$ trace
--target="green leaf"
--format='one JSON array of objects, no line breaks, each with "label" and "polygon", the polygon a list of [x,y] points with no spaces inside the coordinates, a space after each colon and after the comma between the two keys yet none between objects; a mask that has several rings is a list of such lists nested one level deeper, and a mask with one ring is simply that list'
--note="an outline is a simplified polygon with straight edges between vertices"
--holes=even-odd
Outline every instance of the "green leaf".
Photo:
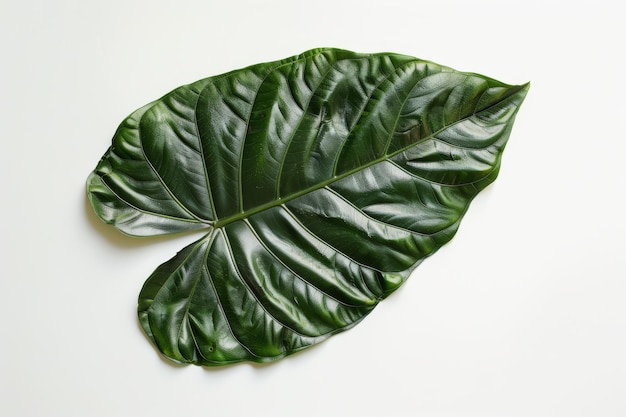
[{"label": "green leaf", "polygon": [[126,234],[146,236],[204,229],[206,234],[156,269],[140,292],[138,312],[142,327],[161,352],[174,361],[210,366],[245,361],[267,362],[304,349],[356,324],[406,280],[417,265],[452,238],[472,198],[497,177],[501,157],[516,114],[529,85],[511,86],[480,75],[459,72],[430,62],[395,54],[360,54],[338,49],[317,49],[280,61],[260,64],[183,86],[131,114],[119,127],[112,144],[88,180],[88,196],[97,215]]}]

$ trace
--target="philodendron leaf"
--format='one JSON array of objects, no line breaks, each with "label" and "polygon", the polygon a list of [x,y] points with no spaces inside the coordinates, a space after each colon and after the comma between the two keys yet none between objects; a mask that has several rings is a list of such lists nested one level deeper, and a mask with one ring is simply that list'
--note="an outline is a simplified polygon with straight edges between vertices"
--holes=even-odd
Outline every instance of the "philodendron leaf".
[{"label": "philodendron leaf", "polygon": [[472,198],[496,178],[501,158],[516,113],[529,85],[511,86],[480,75],[459,72],[430,62],[395,54],[361,54],[335,49],[317,49],[280,61],[260,64],[183,86],[131,114],[119,127],[112,145],[88,179],[88,196],[97,215],[126,234],[146,236],[202,229],[207,233],[156,269],[140,292],[138,312],[143,329],[163,354],[174,361],[209,366],[245,361],[266,362],[299,351],[353,326],[406,280],[416,266],[452,238]]}]

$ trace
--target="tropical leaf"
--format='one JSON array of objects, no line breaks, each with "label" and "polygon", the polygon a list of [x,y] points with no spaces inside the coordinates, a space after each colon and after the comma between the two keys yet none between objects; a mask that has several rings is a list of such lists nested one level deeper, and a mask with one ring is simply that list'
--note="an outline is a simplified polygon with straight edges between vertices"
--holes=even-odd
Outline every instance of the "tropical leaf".
[{"label": "tropical leaf", "polygon": [[317,49],[280,61],[260,64],[183,86],[131,114],[120,126],[109,149],[88,179],[88,196],[97,215],[126,234],[146,236],[204,229],[206,234],[156,269],[140,292],[138,312],[143,329],[163,354],[177,362],[212,366],[247,360],[261,362],[273,360],[306,348],[358,323],[381,301],[401,285],[419,263],[451,239],[472,199],[497,177],[502,154],[517,111],[529,85],[511,86],[480,75],[459,72],[427,61],[396,54],[360,54],[338,49]]}]

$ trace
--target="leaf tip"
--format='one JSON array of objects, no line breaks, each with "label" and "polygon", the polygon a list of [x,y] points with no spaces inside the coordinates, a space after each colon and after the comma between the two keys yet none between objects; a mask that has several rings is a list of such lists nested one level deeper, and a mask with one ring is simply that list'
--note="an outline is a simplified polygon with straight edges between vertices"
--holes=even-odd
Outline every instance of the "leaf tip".
[{"label": "leaf tip", "polygon": [[518,94],[522,96],[523,99],[527,94],[530,88],[531,84],[531,82],[529,81],[525,83],[520,85],[519,84],[519,89]]}]

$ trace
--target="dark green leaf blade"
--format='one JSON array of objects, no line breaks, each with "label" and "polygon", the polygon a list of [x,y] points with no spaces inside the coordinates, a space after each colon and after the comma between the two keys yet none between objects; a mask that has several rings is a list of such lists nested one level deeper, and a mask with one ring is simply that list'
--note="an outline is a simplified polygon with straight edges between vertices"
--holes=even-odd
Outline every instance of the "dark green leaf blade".
[{"label": "dark green leaf blade", "polygon": [[[346,282],[328,282],[328,277],[320,274],[309,274],[306,281],[286,264],[277,261],[276,252],[271,251],[264,240],[253,238],[254,229],[248,222],[237,222],[214,232],[183,250],[173,259],[159,267],[147,281],[140,295],[139,312],[140,320],[146,332],[164,354],[177,362],[194,363],[210,366],[247,360],[261,362],[276,359],[321,341],[340,329],[351,327],[370,311],[376,303],[367,290],[363,292]],[[302,260],[286,257],[286,261],[292,264]],[[341,271],[332,273],[341,281]],[[346,272],[350,266],[344,260]]]},{"label": "dark green leaf blade", "polygon": [[394,54],[367,55],[332,49],[321,49],[273,63],[261,64],[181,87],[132,115],[119,130],[113,145],[89,179],[90,198],[98,215],[128,234],[148,235],[206,228],[207,235],[158,268],[147,281],[139,297],[139,315],[144,330],[162,352],[173,361],[211,366],[248,360],[264,363],[298,351],[357,324],[382,300],[401,285],[419,263],[451,239],[472,199],[496,178],[515,116],[529,86],[510,86],[480,75],[458,72],[427,61]]}]

